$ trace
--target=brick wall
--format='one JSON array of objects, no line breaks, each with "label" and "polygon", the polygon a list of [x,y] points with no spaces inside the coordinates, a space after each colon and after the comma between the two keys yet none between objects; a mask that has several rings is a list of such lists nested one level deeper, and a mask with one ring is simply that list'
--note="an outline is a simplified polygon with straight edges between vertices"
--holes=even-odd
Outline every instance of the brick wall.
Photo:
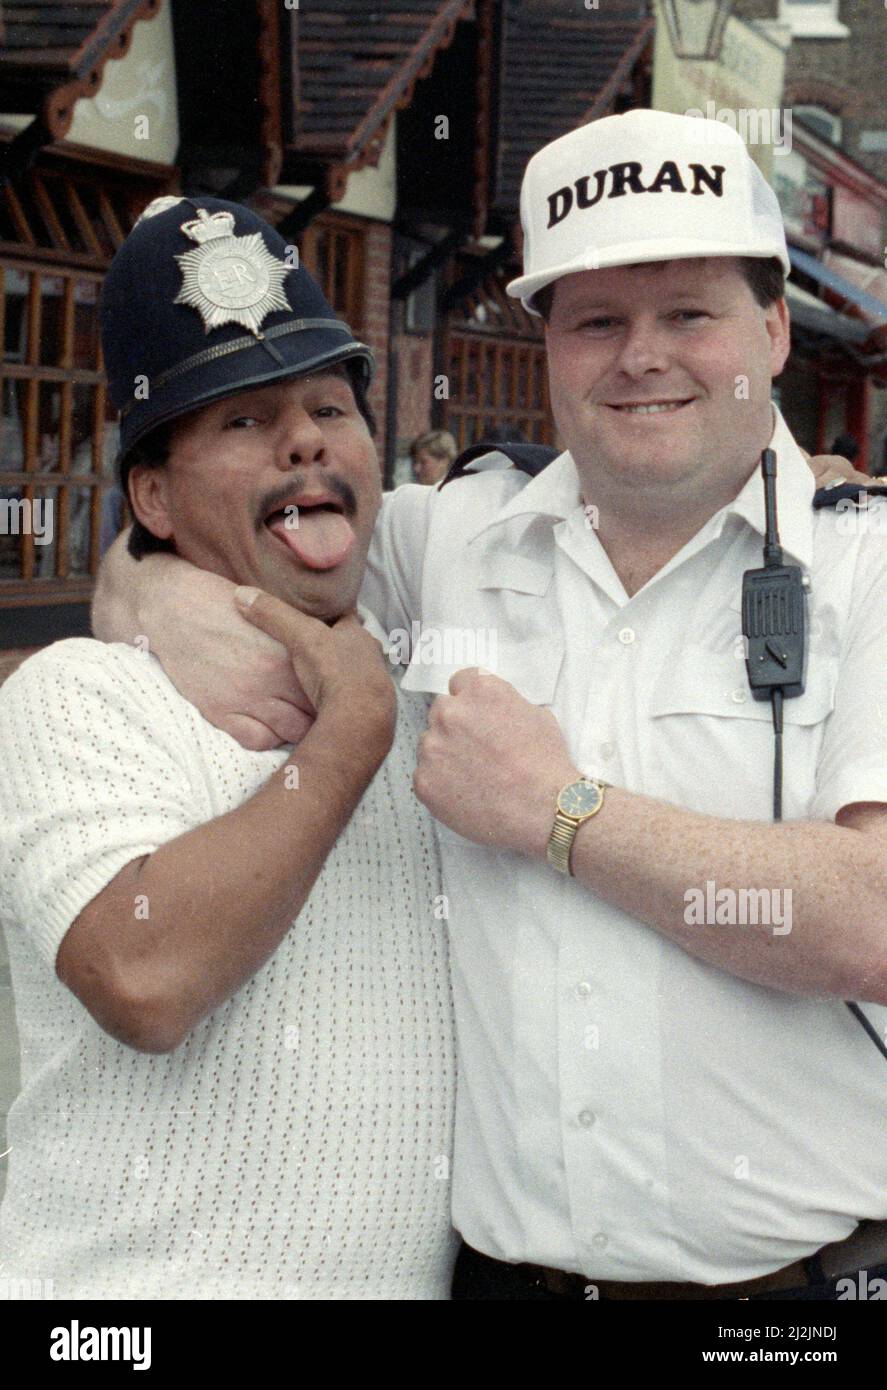
[{"label": "brick wall", "polygon": [[811,102],[823,105],[843,119],[842,146],[849,155],[880,179],[887,180],[887,152],[864,151],[859,144],[863,131],[887,131],[887,119],[883,99],[884,68],[887,61],[887,12],[881,0],[844,0],[839,9],[839,18],[851,31],[846,41],[794,41],[789,52],[786,73],[786,94],[790,103]]},{"label": "brick wall", "polygon": [[389,311],[391,274],[391,227],[382,223],[368,221],[365,248],[365,289],[363,329],[365,339],[375,352],[377,361],[376,372],[369,398],[379,426],[377,443],[380,460],[384,459],[386,443],[386,414],[388,375]]},{"label": "brick wall", "polygon": [[[784,93],[786,105],[803,104],[821,105],[843,119],[842,146],[846,153],[880,179],[887,181],[887,152],[864,151],[859,145],[862,131],[887,130],[887,119],[883,99],[884,70],[887,63],[887,10],[882,0],[840,0],[837,17],[851,31],[846,39],[793,39],[787,56]],[[737,0],[733,11],[739,18],[779,18],[778,0]]]},{"label": "brick wall", "polygon": [[[861,150],[860,139],[862,131],[887,130],[887,116],[883,102],[883,75],[887,61],[887,10],[882,0],[840,0],[837,17],[850,30],[846,39],[793,39],[787,55],[783,102],[786,107],[802,104],[820,105],[842,119],[842,150],[878,178],[887,182],[887,154]],[[882,444],[887,435],[887,392],[872,390],[870,398],[870,467],[880,463]],[[775,19],[779,17],[779,0],[735,0],[734,13],[742,19],[764,18]]]},{"label": "brick wall", "polygon": [[396,431],[398,455],[406,455],[412,440],[432,427],[431,422],[433,360],[433,334],[404,333],[397,338],[397,412]]}]

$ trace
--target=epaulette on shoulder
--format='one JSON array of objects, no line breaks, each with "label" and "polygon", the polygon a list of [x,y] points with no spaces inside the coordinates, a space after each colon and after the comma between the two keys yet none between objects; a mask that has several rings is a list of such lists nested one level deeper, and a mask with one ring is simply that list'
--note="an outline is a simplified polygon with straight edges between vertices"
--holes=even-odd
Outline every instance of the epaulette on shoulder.
[{"label": "epaulette on shoulder", "polygon": [[530,476],[535,476],[558,456],[558,450],[543,444],[507,443],[480,443],[469,448],[456,458],[443,481],[439,485],[439,489],[455,479],[475,475],[481,470],[473,470],[467,466],[476,459],[495,451],[506,456],[516,468]]},{"label": "epaulette on shoulder", "polygon": [[820,488],[813,494],[813,509],[834,508],[842,501],[848,501],[857,507],[865,505],[862,501],[863,496],[887,497],[887,478],[882,482],[873,480],[871,485],[861,485],[849,482],[835,486]]},{"label": "epaulette on shoulder", "polygon": [[[439,488],[457,479],[476,475],[480,470],[471,469],[469,465],[475,460],[492,452],[498,452],[508,458],[515,467],[533,478],[558,456],[558,450],[546,445],[507,442],[503,443],[482,443],[469,447],[455,459]],[[839,502],[848,501],[859,508],[863,496],[887,497],[887,476],[882,481],[873,479],[871,484],[863,485],[849,482],[834,486],[819,488],[813,495],[813,509],[836,508]]]}]

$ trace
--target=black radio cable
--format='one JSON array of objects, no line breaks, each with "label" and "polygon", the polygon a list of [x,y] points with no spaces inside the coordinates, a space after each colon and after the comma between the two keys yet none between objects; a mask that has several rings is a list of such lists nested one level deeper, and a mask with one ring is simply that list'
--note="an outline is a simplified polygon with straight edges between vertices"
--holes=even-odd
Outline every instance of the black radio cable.
[{"label": "black radio cable", "polygon": [[[746,643],[746,663],[749,681],[754,699],[771,701],[774,736],[773,822],[782,821],[783,733],[783,699],[804,694],[807,658],[806,581],[799,566],[785,564],[779,539],[775,489],[776,459],[771,448],[762,452],[761,464],[765,493],[765,519],[764,568],[748,571],[743,575],[742,628]],[[887,1060],[887,1044],[855,1001],[844,1000],[845,1004],[881,1053]]]}]

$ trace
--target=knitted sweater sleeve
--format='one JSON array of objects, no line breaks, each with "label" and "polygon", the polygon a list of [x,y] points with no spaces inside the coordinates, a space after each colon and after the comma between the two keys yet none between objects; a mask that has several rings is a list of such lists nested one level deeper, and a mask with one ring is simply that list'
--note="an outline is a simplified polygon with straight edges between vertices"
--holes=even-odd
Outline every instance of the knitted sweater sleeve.
[{"label": "knitted sweater sleeve", "polygon": [[8,930],[24,930],[51,969],[63,936],[82,910],[128,862],[147,854],[200,822],[197,799],[183,764],[182,743],[176,728],[173,704],[158,702],[154,689],[165,678],[136,665],[154,658],[130,649],[77,639],[53,644],[25,662],[0,689],[0,913]]}]

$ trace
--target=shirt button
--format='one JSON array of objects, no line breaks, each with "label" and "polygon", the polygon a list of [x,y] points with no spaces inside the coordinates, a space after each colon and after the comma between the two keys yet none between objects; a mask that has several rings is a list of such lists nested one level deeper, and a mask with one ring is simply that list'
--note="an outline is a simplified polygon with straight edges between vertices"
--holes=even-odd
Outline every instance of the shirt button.
[{"label": "shirt button", "polygon": [[579,1113],[578,1119],[581,1126],[585,1128],[591,1128],[595,1123],[596,1117],[592,1111],[585,1109]]},{"label": "shirt button", "polygon": [[575,995],[581,1000],[589,998],[592,992],[592,985],[587,981],[582,981],[575,986]]},{"label": "shirt button", "polygon": [[600,753],[603,759],[608,759],[612,757],[615,751],[614,746],[612,743],[607,742],[602,744],[600,748]]},{"label": "shirt button", "polygon": [[733,702],[739,704],[744,703],[747,699],[747,691],[741,687],[733,690],[731,697]]},{"label": "shirt button", "polygon": [[628,645],[634,642],[636,634],[634,630],[628,627],[619,630],[618,639],[623,645]]},{"label": "shirt button", "polygon": [[606,1234],[602,1233],[596,1233],[592,1239],[592,1244],[599,1249],[604,1249],[608,1245],[609,1240]]}]

